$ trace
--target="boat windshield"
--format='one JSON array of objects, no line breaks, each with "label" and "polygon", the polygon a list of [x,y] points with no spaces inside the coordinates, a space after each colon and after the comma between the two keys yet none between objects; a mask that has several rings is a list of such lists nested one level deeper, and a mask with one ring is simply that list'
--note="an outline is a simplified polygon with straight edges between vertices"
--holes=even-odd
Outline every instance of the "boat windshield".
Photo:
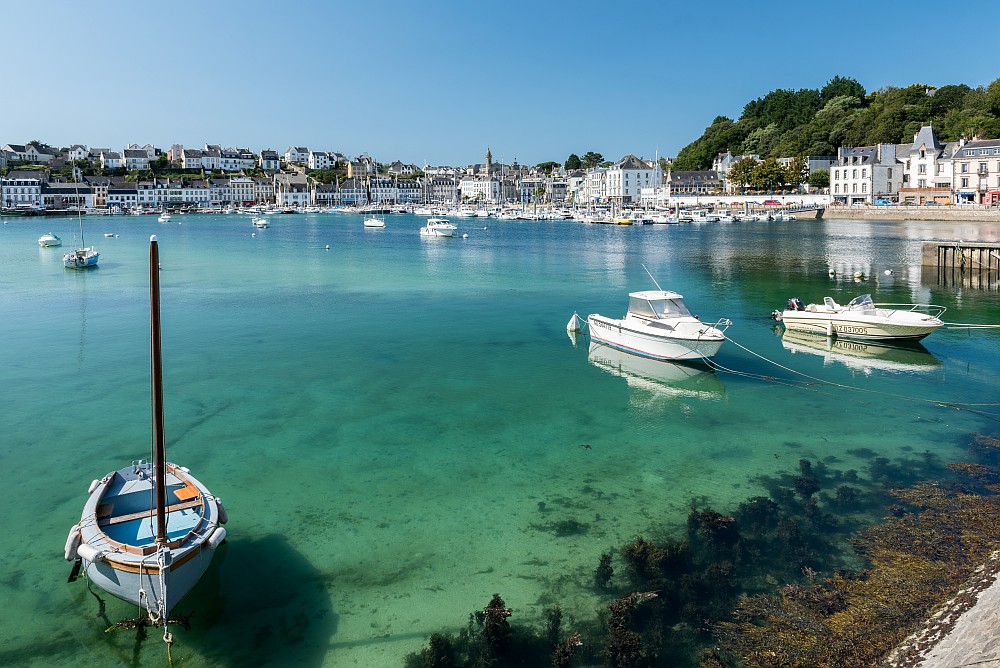
[{"label": "boat windshield", "polygon": [[690,313],[681,299],[656,299],[650,300],[634,297],[630,297],[629,310],[631,313],[647,317],[653,317],[658,318],[667,317],[690,316]]},{"label": "boat windshield", "polygon": [[875,308],[870,294],[863,294],[851,300],[848,305],[848,309],[861,310],[865,310]]}]

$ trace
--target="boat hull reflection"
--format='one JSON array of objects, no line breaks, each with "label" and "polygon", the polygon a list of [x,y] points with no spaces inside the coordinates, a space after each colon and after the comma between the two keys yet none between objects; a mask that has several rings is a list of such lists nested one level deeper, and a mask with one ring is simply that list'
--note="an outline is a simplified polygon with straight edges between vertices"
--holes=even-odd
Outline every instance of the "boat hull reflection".
[{"label": "boat hull reflection", "polygon": [[809,333],[786,330],[782,336],[782,344],[785,349],[793,353],[805,353],[822,357],[825,365],[839,363],[853,370],[869,374],[874,370],[898,373],[926,373],[940,366],[941,362],[935,357],[919,342],[912,341],[878,342],[836,338],[818,337]]},{"label": "boat hull reflection", "polygon": [[725,386],[712,369],[704,364],[662,361],[630,354],[592,340],[588,353],[588,361],[593,365],[611,374],[625,379],[630,389],[641,392],[650,398],[674,399],[684,397],[692,398],[717,399],[724,395]]}]

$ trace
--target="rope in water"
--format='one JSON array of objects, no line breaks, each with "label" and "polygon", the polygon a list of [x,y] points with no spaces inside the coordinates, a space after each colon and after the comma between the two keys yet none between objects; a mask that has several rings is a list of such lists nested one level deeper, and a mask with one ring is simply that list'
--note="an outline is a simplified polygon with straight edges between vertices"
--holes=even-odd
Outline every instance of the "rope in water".
[{"label": "rope in water", "polygon": [[[972,407],[1000,407],[1000,402],[980,403],[953,402],[935,399],[930,399],[843,384],[819,378],[796,370],[769,359],[759,354],[727,336],[727,341],[748,353],[764,361],[790,373],[803,377],[816,384],[859,392],[888,396],[900,399],[968,411],[996,421],[1000,422],[1000,415],[978,410]],[[705,357],[706,363],[713,367],[728,372],[732,371]],[[771,377],[754,374],[748,374],[740,372],[739,375],[771,380]],[[788,385],[795,385],[793,381],[782,383]],[[774,378],[779,382],[789,380]]]}]

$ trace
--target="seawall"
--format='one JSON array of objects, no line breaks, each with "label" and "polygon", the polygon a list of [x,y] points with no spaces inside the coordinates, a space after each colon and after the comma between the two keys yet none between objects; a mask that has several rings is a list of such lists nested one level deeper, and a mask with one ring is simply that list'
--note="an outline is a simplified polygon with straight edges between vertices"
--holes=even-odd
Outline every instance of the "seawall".
[{"label": "seawall", "polygon": [[824,214],[825,218],[839,219],[884,220],[988,222],[995,223],[1000,222],[1000,208],[968,205],[938,207],[916,206],[832,206],[827,208]]}]

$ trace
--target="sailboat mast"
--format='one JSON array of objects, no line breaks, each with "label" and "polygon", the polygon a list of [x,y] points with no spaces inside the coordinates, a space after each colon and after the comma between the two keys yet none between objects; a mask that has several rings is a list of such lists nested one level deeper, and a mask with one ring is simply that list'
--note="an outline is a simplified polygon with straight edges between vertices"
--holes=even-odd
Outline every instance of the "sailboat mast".
[{"label": "sailboat mast", "polygon": [[167,542],[165,503],[166,492],[165,485],[166,472],[163,404],[160,322],[160,303],[158,245],[157,239],[154,234],[150,239],[150,268],[151,356],[152,413],[155,456],[155,472],[156,544],[163,544]]}]

